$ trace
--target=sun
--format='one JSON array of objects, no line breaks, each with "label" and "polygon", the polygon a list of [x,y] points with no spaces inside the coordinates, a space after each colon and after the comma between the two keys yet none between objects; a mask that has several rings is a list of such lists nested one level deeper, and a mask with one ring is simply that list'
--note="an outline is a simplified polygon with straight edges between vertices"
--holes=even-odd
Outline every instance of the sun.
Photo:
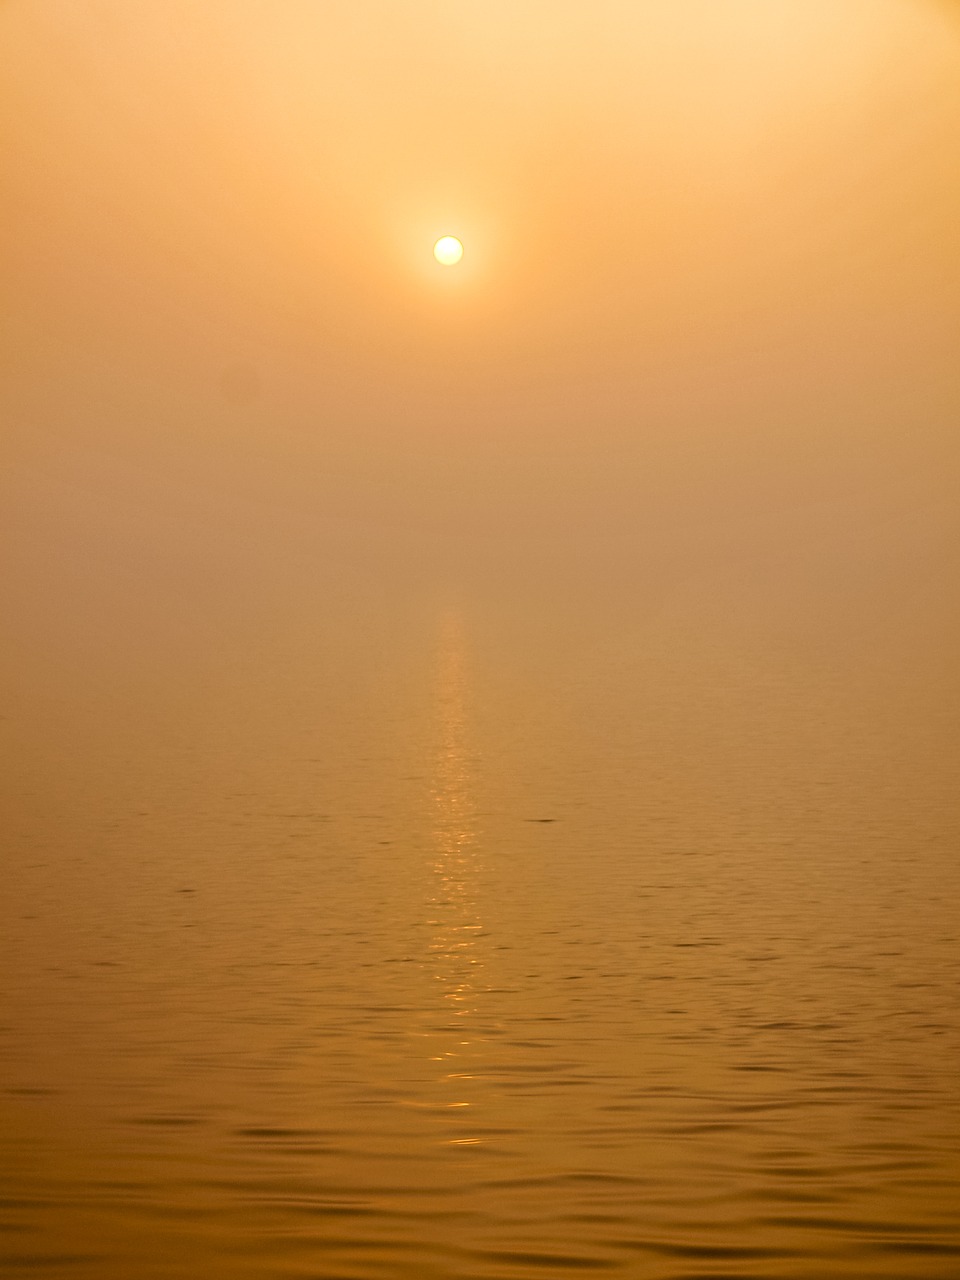
[{"label": "sun", "polygon": [[459,239],[450,235],[440,238],[435,244],[433,252],[437,261],[444,266],[452,266],[457,264],[463,256],[463,246]]}]

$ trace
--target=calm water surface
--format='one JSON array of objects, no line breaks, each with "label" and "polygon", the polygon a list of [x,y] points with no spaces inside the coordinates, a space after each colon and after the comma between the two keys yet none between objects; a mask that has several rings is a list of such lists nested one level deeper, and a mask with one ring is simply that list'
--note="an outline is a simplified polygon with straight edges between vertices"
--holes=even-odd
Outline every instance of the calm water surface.
[{"label": "calm water surface", "polygon": [[0,1274],[42,1279],[538,1280],[571,1274],[672,1280],[960,1276],[960,1078],[957,680],[933,623],[892,617],[872,624],[709,597],[613,605],[427,598],[375,604],[357,596],[286,611],[284,622],[196,635],[87,636],[72,662],[23,644],[4,721],[6,837],[2,924]]}]

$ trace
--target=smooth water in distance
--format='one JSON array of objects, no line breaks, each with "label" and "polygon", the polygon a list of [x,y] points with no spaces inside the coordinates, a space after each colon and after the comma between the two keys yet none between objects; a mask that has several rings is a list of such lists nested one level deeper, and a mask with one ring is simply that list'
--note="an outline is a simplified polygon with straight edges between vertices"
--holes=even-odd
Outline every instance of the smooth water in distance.
[{"label": "smooth water in distance", "polygon": [[620,592],[375,591],[364,583],[197,627],[146,614],[46,649],[23,633],[4,717],[0,1187],[0,1275],[48,1280],[537,1280],[568,1275],[666,1280],[955,1277],[960,1274],[960,895],[956,662],[931,599],[910,610],[791,601],[700,581],[678,592],[627,586]]}]

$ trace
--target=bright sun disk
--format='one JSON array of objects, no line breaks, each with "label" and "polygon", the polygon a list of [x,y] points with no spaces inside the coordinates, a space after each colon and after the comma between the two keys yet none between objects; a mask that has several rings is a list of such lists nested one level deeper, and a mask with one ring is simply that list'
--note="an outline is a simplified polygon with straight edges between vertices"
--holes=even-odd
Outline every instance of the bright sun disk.
[{"label": "bright sun disk", "polygon": [[446,266],[452,266],[459,262],[463,255],[463,246],[458,238],[451,236],[444,236],[437,241],[434,247],[434,256],[439,263]]}]

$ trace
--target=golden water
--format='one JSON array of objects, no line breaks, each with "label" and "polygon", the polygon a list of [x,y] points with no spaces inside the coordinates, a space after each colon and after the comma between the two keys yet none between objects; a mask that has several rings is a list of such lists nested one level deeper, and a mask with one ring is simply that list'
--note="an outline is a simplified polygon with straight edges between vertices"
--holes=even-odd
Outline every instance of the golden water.
[{"label": "golden water", "polygon": [[0,1275],[89,1280],[214,1277],[265,1280],[538,1280],[567,1274],[671,1279],[960,1276],[960,1052],[956,680],[934,634],[899,618],[857,628],[849,618],[766,618],[714,599],[690,607],[498,602],[491,598],[319,603],[281,624],[127,643],[89,635],[72,666],[24,649],[6,718],[0,1134]]}]

